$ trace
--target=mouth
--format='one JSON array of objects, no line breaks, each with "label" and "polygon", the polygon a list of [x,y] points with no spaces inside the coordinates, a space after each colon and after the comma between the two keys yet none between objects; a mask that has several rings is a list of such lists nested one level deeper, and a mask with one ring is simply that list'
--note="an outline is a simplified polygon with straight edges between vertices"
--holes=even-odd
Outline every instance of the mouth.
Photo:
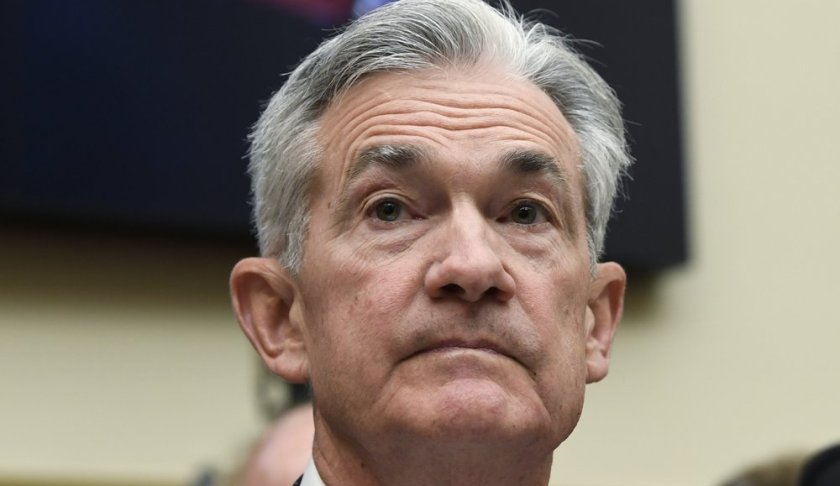
[{"label": "mouth", "polygon": [[519,360],[513,356],[503,348],[494,342],[486,340],[470,340],[448,339],[434,343],[419,350],[406,357],[407,360],[422,354],[433,353],[441,353],[462,350],[472,350],[506,357],[515,361],[521,364]]}]

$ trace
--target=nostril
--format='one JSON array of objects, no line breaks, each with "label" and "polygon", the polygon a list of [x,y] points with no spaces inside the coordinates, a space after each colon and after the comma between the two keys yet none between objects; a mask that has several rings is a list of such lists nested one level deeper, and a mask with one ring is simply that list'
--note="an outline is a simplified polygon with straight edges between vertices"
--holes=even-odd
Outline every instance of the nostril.
[{"label": "nostril", "polygon": [[459,295],[464,293],[464,289],[457,284],[451,283],[443,286],[441,289],[444,293],[455,295]]}]

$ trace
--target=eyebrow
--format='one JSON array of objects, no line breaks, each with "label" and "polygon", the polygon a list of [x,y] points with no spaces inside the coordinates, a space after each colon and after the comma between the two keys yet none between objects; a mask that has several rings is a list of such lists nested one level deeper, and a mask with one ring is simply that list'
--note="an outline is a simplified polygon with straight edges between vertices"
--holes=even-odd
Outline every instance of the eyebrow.
[{"label": "eyebrow", "polygon": [[522,175],[546,175],[553,184],[565,192],[569,190],[569,180],[565,170],[554,157],[538,151],[523,149],[519,149],[506,153],[501,159],[501,167],[507,171]]},{"label": "eyebrow", "polygon": [[421,161],[428,160],[428,158],[423,150],[417,147],[408,145],[377,145],[368,148],[360,152],[354,159],[347,172],[345,185],[349,185],[356,179],[370,168],[378,166],[394,170],[406,169],[414,166]]},{"label": "eyebrow", "polygon": [[[414,167],[419,163],[430,160],[427,155],[420,147],[408,145],[376,145],[363,150],[355,157],[348,170],[345,185],[349,185],[369,169],[377,166],[393,170],[402,170]],[[500,159],[500,167],[506,171],[522,175],[529,175],[546,174],[555,185],[564,190],[568,189],[568,177],[563,168],[554,157],[538,151],[523,149],[517,149],[504,154]]]}]

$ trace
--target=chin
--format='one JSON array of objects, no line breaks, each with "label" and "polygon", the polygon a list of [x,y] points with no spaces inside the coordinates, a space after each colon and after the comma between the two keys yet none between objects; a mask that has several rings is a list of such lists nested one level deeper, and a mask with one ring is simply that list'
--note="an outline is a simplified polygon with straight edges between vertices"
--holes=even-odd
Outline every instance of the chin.
[{"label": "chin", "polygon": [[423,405],[414,404],[414,412],[407,415],[414,424],[405,424],[411,428],[419,429],[420,435],[436,440],[449,442],[504,441],[515,440],[522,437],[528,437],[532,440],[551,429],[547,414],[541,402],[525,399],[523,395],[517,395],[489,380],[475,379],[465,379],[452,382],[440,387],[421,399]]}]

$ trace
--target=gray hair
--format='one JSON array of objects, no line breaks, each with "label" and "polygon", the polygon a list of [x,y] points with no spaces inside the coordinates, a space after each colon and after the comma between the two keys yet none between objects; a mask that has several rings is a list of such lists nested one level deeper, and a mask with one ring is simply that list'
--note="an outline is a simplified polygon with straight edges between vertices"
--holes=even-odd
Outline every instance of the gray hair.
[{"label": "gray hair", "polygon": [[321,154],[316,138],[320,117],[329,104],[364,77],[379,72],[413,71],[451,66],[473,66],[492,62],[532,82],[550,97],[567,119],[578,138],[582,167],[584,173],[588,247],[593,268],[602,252],[606,227],[621,175],[631,163],[626,144],[620,104],[612,89],[569,45],[559,32],[541,23],[527,21],[516,14],[506,1],[498,11],[480,0],[402,0],[382,7],[350,24],[342,33],[325,41],[293,71],[284,85],[271,99],[252,131],[249,170],[252,180],[255,220],[262,255],[277,257],[293,275],[299,270],[309,218],[308,201]]}]

